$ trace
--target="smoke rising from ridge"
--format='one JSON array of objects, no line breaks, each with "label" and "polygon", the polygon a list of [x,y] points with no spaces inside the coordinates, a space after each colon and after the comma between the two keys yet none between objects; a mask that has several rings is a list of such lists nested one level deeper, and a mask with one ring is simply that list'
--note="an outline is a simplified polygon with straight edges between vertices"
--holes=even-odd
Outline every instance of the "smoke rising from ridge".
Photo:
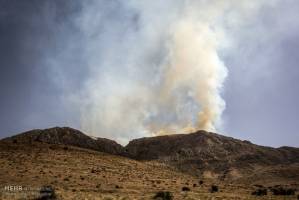
[{"label": "smoke rising from ridge", "polygon": [[[87,68],[90,72],[90,76],[80,92],[68,96],[67,100],[76,106],[80,107],[82,115],[81,120],[83,130],[93,135],[117,139],[120,143],[125,143],[132,138],[150,135],[169,134],[177,132],[188,132],[199,129],[214,131],[221,128],[221,115],[225,107],[225,103],[221,96],[223,85],[228,72],[227,68],[221,59],[221,51],[233,47],[233,40],[227,33],[227,29],[238,29],[253,17],[258,10],[266,2],[258,1],[237,1],[233,0],[217,1],[173,1],[167,0],[162,2],[142,1],[131,0],[125,3],[118,1],[89,1],[83,3],[81,12],[74,20],[84,37],[80,44],[87,62]],[[117,15],[121,12],[125,15]]]},{"label": "smoke rising from ridge", "polygon": [[[174,35],[178,33],[183,24],[196,23],[191,30],[197,31],[201,25],[207,27],[215,43],[218,58],[227,67],[229,72],[223,86],[224,90],[220,88],[220,95],[225,101],[225,108],[219,121],[214,125],[219,133],[266,146],[298,146],[298,135],[294,134],[298,129],[298,105],[299,97],[297,93],[299,72],[298,64],[299,32],[299,1],[294,0],[260,1],[229,1],[225,0],[193,1],[177,0],[158,2],[152,1],[88,0],[84,1],[36,0],[26,1],[10,0],[0,2],[0,36],[1,50],[0,87],[1,95],[0,104],[1,138],[32,129],[40,129],[61,126],[72,127],[93,135],[113,139],[124,142],[132,138],[149,135],[153,133],[159,134],[177,132],[191,132],[198,124],[198,114],[202,107],[196,103],[195,94],[185,85],[174,89],[162,98],[162,88],[166,88],[165,77],[170,72],[175,44]],[[120,119],[130,123],[130,127],[120,123]],[[102,119],[109,119],[107,124],[98,122]],[[108,97],[114,101],[107,103]],[[135,97],[128,97],[131,92]],[[134,105],[132,110],[128,105]],[[119,106],[120,112],[115,111]]]}]

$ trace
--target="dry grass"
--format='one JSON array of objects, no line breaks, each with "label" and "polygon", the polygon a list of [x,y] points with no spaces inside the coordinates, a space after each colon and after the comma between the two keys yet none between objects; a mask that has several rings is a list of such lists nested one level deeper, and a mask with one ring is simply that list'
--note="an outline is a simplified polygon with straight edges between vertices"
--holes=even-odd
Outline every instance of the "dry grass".
[{"label": "dry grass", "polygon": [[[125,158],[73,147],[64,148],[64,146],[35,143],[31,145],[9,144],[0,144],[0,185],[1,189],[0,194],[0,199],[20,199],[23,195],[27,195],[26,198],[34,198],[36,191],[32,193],[23,190],[21,191],[9,192],[4,190],[5,186],[12,185],[18,185],[29,188],[37,188],[47,185],[52,186],[55,190],[58,199],[116,199],[120,200],[143,199],[152,199],[158,191],[168,191],[172,193],[175,199],[197,199],[225,199],[229,200],[236,199],[255,199],[251,194],[253,188],[245,185],[233,185],[221,183],[213,183],[206,180],[200,186],[198,178],[185,174],[179,172],[174,169],[159,163],[153,162],[141,162]],[[212,184],[217,184],[220,191],[212,194],[209,191]],[[297,199],[294,197],[284,198],[271,196],[271,199]],[[182,187],[189,187],[191,191],[183,192]],[[257,199],[270,199],[270,195],[263,197],[258,197]]]}]

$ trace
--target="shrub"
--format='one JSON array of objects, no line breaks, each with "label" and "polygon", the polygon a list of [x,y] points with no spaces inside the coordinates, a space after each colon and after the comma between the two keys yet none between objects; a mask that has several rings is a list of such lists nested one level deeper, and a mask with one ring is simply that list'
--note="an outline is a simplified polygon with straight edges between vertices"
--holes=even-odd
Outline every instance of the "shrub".
[{"label": "shrub", "polygon": [[276,187],[278,188],[272,188],[271,190],[274,196],[275,195],[295,195],[295,191],[297,190],[290,188],[286,189],[281,187]]},{"label": "shrub", "polygon": [[200,186],[201,185],[204,183],[201,179],[199,182]]},{"label": "shrub", "polygon": [[66,181],[69,181],[69,178],[65,178],[62,180]]},{"label": "shrub", "polygon": [[214,185],[212,185],[210,191],[211,193],[218,192],[219,188],[218,190],[218,186]]},{"label": "shrub", "polygon": [[153,199],[169,200],[172,200],[173,198],[173,194],[172,196],[171,192],[167,191],[159,191],[154,197]]},{"label": "shrub", "polygon": [[41,186],[39,197],[36,198],[36,200],[54,200],[56,199],[56,195],[54,189],[50,186],[43,186],[42,188]]},{"label": "shrub", "polygon": [[252,192],[252,195],[261,196],[267,195],[267,189],[263,188],[260,188]]},{"label": "shrub", "polygon": [[286,195],[295,195],[295,193],[296,189],[289,188],[291,189],[286,189]]},{"label": "shrub", "polygon": [[184,187],[183,186],[182,191],[190,191],[190,188],[188,187]]}]

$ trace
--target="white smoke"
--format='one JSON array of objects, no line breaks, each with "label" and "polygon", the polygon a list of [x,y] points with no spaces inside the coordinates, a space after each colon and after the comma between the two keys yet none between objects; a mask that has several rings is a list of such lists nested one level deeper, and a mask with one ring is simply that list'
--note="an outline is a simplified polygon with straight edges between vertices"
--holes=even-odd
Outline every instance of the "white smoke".
[{"label": "white smoke", "polygon": [[266,1],[248,0],[241,1],[233,0],[183,0],[147,1],[132,0],[123,2],[111,1],[106,5],[106,1],[91,1],[84,3],[81,14],[76,19],[76,23],[85,36],[84,47],[88,68],[92,73],[85,85],[85,89],[82,94],[76,96],[76,102],[82,111],[82,130],[94,135],[116,139],[121,143],[125,143],[132,138],[156,134],[187,132],[199,129],[215,131],[221,128],[221,115],[225,107],[225,103],[221,96],[222,89],[228,71],[221,59],[221,52],[233,47],[233,40],[229,34],[229,30],[241,28],[255,16],[261,6],[272,3],[266,3]]}]

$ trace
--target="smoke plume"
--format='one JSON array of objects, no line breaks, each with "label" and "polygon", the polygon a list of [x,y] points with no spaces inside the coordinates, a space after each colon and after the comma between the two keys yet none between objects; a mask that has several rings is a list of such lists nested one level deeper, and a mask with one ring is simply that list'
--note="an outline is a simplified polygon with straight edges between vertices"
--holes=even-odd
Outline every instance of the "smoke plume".
[{"label": "smoke plume", "polygon": [[130,139],[141,136],[189,132],[199,129],[214,131],[221,129],[221,115],[225,107],[225,103],[221,96],[225,79],[228,73],[228,69],[221,59],[221,52],[233,47],[233,38],[228,34],[229,30],[236,30],[247,24],[259,9],[267,1],[208,0],[185,0],[145,1],[132,0],[128,1],[84,1],[80,12],[74,20],[82,35],[80,42],[80,48],[86,61],[86,68],[90,74],[82,89],[66,98],[81,109],[81,121],[83,130],[93,135],[117,139],[120,143],[125,143]]}]

